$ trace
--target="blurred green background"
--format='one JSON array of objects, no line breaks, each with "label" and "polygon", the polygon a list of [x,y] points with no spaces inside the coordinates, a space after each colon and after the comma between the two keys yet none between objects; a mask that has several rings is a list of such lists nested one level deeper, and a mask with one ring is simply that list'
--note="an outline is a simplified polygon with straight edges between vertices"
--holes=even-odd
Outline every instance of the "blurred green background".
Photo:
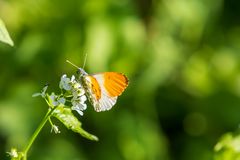
[{"label": "blurred green background", "polygon": [[234,0],[100,0],[70,0],[66,1],[50,0],[0,0],[0,16],[4,21],[15,44],[13,48],[1,42],[0,50],[0,159],[8,159],[6,152],[13,146],[22,149],[40,122],[47,110],[47,106],[42,98],[31,98],[32,94],[41,90],[45,83],[50,83],[49,91],[58,91],[58,85],[61,75],[65,73],[70,75],[75,73],[75,69],[64,61],[68,59],[80,66],[83,64],[84,54],[88,54],[86,69],[88,73],[108,71],[116,71],[124,73],[130,78],[130,84],[113,109],[107,112],[96,113],[89,104],[84,116],[79,118],[83,123],[83,128],[99,137],[99,142],[90,141],[68,130],[54,118],[55,123],[60,126],[61,134],[50,133],[50,124],[46,125],[35,142],[29,154],[29,159],[40,160],[92,160],[96,159],[103,160],[208,160],[213,159],[213,148],[223,134],[230,131],[234,132],[239,128],[240,116],[240,1]]}]

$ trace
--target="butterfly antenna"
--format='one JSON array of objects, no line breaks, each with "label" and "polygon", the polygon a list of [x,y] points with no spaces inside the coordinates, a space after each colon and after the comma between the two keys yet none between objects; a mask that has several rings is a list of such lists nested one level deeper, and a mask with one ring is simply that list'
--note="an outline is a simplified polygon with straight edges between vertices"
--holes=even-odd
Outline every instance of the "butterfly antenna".
[{"label": "butterfly antenna", "polygon": [[83,68],[82,66],[83,70],[86,64],[87,56],[87,52],[85,55],[83,66]]},{"label": "butterfly antenna", "polygon": [[81,67],[79,67],[68,60],[66,60],[66,62],[79,69]]}]

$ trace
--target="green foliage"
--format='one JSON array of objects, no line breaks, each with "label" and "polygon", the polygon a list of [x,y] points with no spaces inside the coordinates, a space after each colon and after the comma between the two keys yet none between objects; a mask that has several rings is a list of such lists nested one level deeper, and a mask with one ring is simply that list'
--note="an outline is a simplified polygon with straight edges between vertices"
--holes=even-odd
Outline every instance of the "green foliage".
[{"label": "green foliage", "polygon": [[215,160],[240,160],[240,134],[227,133],[225,134],[224,134],[217,144],[216,144],[214,148],[215,154]]},{"label": "green foliage", "polygon": [[14,38],[15,48],[10,48],[6,45],[0,44],[0,92],[0,160],[6,157],[5,152],[10,150],[10,146],[20,146],[24,144],[43,116],[46,110],[44,101],[28,98],[46,82],[50,83],[52,91],[58,88],[59,74],[75,72],[64,63],[67,58],[82,67],[84,55],[88,54],[85,70],[90,74],[107,71],[117,71],[126,74],[130,80],[130,85],[124,94],[119,97],[117,105],[108,112],[97,114],[90,107],[80,119],[85,126],[102,140],[97,143],[92,143],[79,136],[71,136],[70,132],[61,129],[61,134],[54,135],[49,134],[49,127],[44,128],[41,137],[37,139],[33,150],[29,153],[32,159],[36,160],[49,159],[79,159],[90,160],[94,159],[105,160],[135,160],[143,159],[152,160],[156,159],[169,160],[212,160],[215,154],[213,149],[220,136],[227,131],[235,130],[240,121],[240,66],[240,42],[239,11],[240,1],[234,0],[143,0],[139,1],[127,0],[118,1],[108,0],[81,0],[57,1],[41,0],[37,1],[25,0],[9,1],[5,0],[0,2],[0,14]]},{"label": "green foliage", "polygon": [[53,115],[55,117],[59,120],[69,129],[77,133],[78,133],[84,137],[88,139],[98,141],[98,138],[95,136],[90,134],[84,130],[82,129],[81,125],[82,125],[80,121],[75,117],[70,108],[65,108],[64,106],[60,105],[54,110]]}]

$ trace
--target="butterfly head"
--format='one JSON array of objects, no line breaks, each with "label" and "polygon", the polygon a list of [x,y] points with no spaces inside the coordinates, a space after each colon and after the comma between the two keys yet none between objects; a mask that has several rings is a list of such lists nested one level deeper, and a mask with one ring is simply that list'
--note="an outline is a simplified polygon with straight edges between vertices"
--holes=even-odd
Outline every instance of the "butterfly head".
[{"label": "butterfly head", "polygon": [[78,73],[79,77],[82,77],[88,75],[83,68],[78,68],[77,75]]}]

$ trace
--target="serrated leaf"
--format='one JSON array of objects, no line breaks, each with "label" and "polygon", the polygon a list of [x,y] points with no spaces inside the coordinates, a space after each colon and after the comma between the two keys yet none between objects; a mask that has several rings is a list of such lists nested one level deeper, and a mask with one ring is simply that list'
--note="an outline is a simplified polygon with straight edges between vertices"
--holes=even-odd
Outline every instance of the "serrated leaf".
[{"label": "serrated leaf", "polygon": [[60,105],[54,110],[53,115],[55,117],[59,120],[69,129],[75,132],[80,134],[84,137],[88,139],[98,141],[98,138],[95,136],[91,134],[84,130],[81,126],[82,125],[80,121],[75,117],[70,108],[65,108],[64,106]]},{"label": "serrated leaf", "polygon": [[0,41],[4,42],[5,43],[10,45],[11,46],[15,45],[14,44],[11,38],[10,37],[8,32],[3,21],[0,19]]}]

